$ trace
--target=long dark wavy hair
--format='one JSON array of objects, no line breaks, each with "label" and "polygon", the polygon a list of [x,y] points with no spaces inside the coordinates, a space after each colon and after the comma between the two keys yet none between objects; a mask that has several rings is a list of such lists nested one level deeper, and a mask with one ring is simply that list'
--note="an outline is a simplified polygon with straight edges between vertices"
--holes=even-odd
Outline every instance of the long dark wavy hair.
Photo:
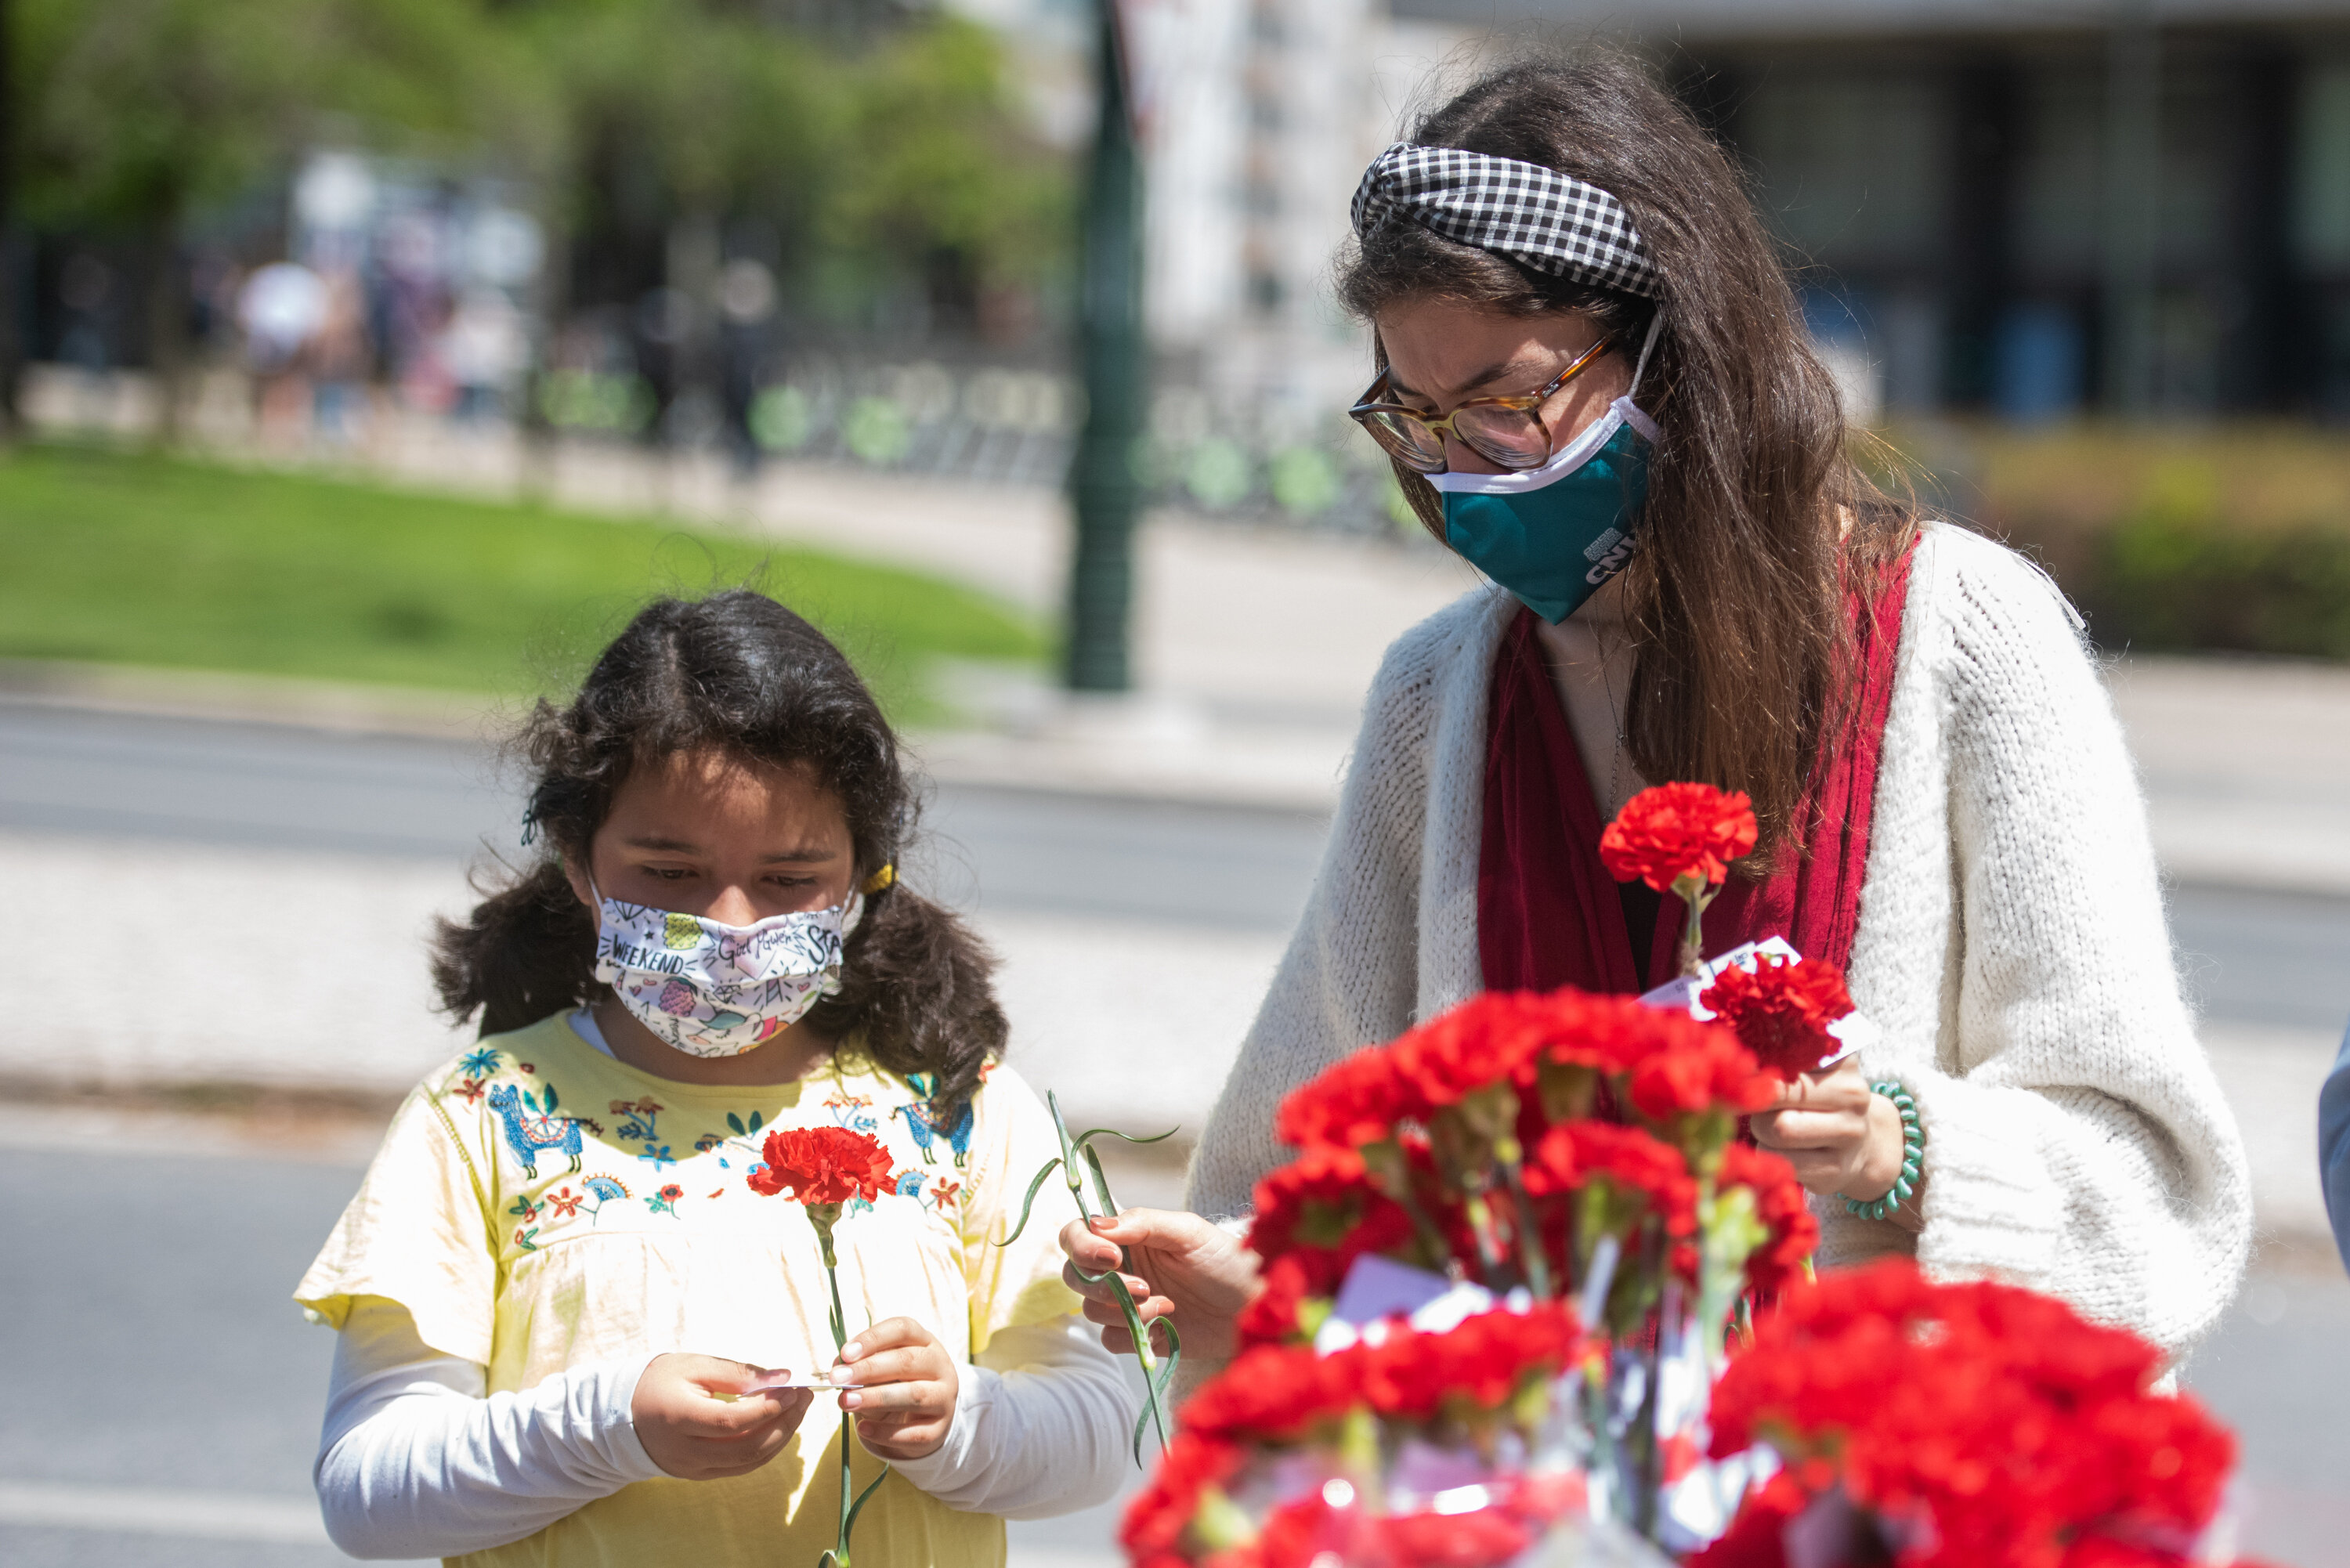
[{"label": "long dark wavy hair", "polygon": [[[1638,662],[1623,724],[1629,755],[1648,779],[1705,782],[1751,794],[1763,834],[1756,870],[1799,833],[1798,803],[1851,693],[1853,651],[1877,583],[1915,536],[1914,512],[1883,493],[1851,462],[1836,387],[1813,349],[1784,268],[1731,159],[1636,60],[1599,47],[1513,63],[1486,74],[1411,129],[1408,140],[1544,165],[1613,192],[1635,221],[1662,278],[1659,303],[1547,275],[1406,222],[1391,222],[1341,257],[1340,298],[1365,322],[1404,299],[1440,299],[1515,316],[1581,311],[1627,356],[1637,355],[1653,308],[1665,321],[1637,398],[1664,431],[1651,459],[1640,549],[1624,574],[1627,619]],[[1443,538],[1441,499],[1421,476],[1397,463],[1398,481],[1424,524]]]},{"label": "long dark wavy hair", "polygon": [[[545,847],[539,859],[486,897],[464,920],[437,923],[432,971],[445,1011],[463,1021],[479,1012],[483,1035],[509,1032],[606,994],[594,977],[595,922],[565,876],[566,858],[580,864],[631,770],[655,758],[712,752],[749,763],[808,767],[845,807],[859,883],[902,861],[916,834],[919,802],[901,763],[897,737],[868,689],[836,646],[802,618],[764,595],[739,589],[696,600],[664,598],[646,606],[597,660],[577,697],[562,708],[540,701],[517,740],[536,773],[528,816]],[[969,1099],[985,1062],[1002,1052],[1008,1028],[992,987],[993,955],[956,916],[896,880],[867,896],[865,914],[845,946],[841,992],[813,1007],[804,1022],[828,1039],[860,1034],[863,1052],[887,1070],[934,1075],[937,1098],[953,1106]]]}]

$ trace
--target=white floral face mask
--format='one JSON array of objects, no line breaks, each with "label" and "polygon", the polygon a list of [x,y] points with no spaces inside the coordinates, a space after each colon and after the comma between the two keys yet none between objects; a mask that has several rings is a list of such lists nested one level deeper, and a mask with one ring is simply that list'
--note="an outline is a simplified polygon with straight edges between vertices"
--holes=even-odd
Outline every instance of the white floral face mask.
[{"label": "white floral face mask", "polygon": [[599,920],[595,973],[646,1028],[676,1049],[701,1058],[732,1056],[766,1044],[799,1020],[822,998],[838,993],[844,942],[862,917],[863,895],[853,890],[843,904],[824,909],[784,914],[743,927],[598,897]]}]

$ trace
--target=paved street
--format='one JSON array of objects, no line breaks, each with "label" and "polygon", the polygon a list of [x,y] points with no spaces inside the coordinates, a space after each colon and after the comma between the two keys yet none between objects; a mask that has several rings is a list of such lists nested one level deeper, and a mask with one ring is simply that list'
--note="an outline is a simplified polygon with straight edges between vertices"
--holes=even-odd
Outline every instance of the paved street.
[{"label": "paved street", "polygon": [[[460,867],[483,841],[511,845],[516,812],[490,755],[476,746],[0,706],[0,880],[32,909],[103,915],[109,937],[88,950],[139,983],[109,990],[100,1009],[50,971],[0,980],[0,1073],[21,1079],[238,1076],[388,1091],[421,1071],[453,1038],[427,1021],[414,942],[425,914],[463,901]],[[0,1276],[0,1355],[14,1397],[0,1407],[0,1561],[28,1565],[310,1564],[339,1561],[317,1534],[306,1487],[330,1340],[295,1314],[284,1296],[357,1179],[364,1125],[303,1160],[183,1118],[17,1107],[0,1119],[0,1179],[7,1182],[16,1257]],[[1321,824],[1310,814],[1178,805],[956,786],[938,791],[931,885],[969,909],[1007,957],[1004,990],[1030,1075],[1127,1115],[1204,1100],[1253,1005],[1318,855]],[[2350,1282],[2303,1242],[2274,1247],[2220,1336],[2190,1368],[2190,1382],[2242,1432],[2255,1502],[2250,1541],[2276,1560],[2312,1568],[2350,1562]],[[2251,1083],[2251,1140],[2288,1179],[2310,1115],[2301,1086],[2350,1007],[2350,901],[2189,887],[2174,901],[2178,934],[2224,1072]],[[221,1018],[221,965],[185,959],[189,931],[220,933],[240,914],[278,919],[312,964],[277,976],[270,1009]],[[1056,1568],[1106,1560],[1108,1512],[1015,1528],[1015,1564]],[[1143,1049],[1176,1070],[1138,1095],[1133,1062]]]}]

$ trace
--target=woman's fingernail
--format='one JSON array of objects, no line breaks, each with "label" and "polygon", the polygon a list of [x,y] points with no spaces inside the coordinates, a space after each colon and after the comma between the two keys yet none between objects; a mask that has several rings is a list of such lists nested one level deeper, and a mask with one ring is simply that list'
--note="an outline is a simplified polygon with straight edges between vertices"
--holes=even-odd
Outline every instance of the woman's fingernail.
[{"label": "woman's fingernail", "polygon": [[863,1402],[861,1394],[853,1391],[845,1393],[841,1397],[841,1405],[844,1409],[853,1410],[860,1407]]},{"label": "woman's fingernail", "polygon": [[862,1358],[862,1347],[858,1342],[851,1342],[843,1347],[839,1354],[838,1359],[843,1362],[853,1362]]}]

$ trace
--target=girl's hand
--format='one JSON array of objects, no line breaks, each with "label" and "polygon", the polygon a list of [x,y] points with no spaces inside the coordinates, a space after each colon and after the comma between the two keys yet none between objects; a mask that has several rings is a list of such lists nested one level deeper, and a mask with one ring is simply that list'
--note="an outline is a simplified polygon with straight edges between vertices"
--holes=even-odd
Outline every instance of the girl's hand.
[{"label": "girl's hand", "polygon": [[[1785,1087],[1773,1106],[1752,1116],[1750,1125],[1757,1143],[1787,1158],[1803,1185],[1812,1192],[1871,1202],[1887,1195],[1902,1168],[1903,1143],[1900,1117],[1891,1101],[1872,1092],[1855,1058],[1848,1058],[1825,1072],[1802,1075]],[[1923,1228],[1918,1210],[1923,1187],[1889,1217],[1913,1233]]]},{"label": "girl's hand", "polygon": [[666,1354],[654,1357],[639,1377],[631,1400],[631,1422],[649,1456],[668,1474],[681,1479],[702,1480],[748,1474],[775,1458],[796,1430],[813,1399],[806,1389],[775,1389],[749,1392],[752,1382],[766,1370],[735,1361],[693,1354]]},{"label": "girl's hand", "polygon": [[1108,1279],[1089,1282],[1078,1273],[1097,1274],[1118,1268],[1120,1246],[1126,1247],[1133,1272],[1123,1276],[1145,1325],[1170,1316],[1184,1338],[1185,1361],[1211,1368],[1229,1360],[1235,1350],[1235,1318],[1258,1291],[1256,1258],[1226,1231],[1198,1216],[1183,1211],[1128,1209],[1115,1218],[1070,1222],[1060,1234],[1061,1246],[1071,1262],[1065,1269],[1065,1283],[1086,1299],[1086,1317],[1103,1327],[1102,1341],[1114,1354],[1132,1353],[1136,1347]]},{"label": "girl's hand", "polygon": [[959,1386],[955,1360],[927,1329],[910,1318],[900,1316],[882,1321],[852,1339],[842,1350],[836,1368],[862,1387],[842,1392],[841,1408],[855,1417],[858,1437],[874,1454],[885,1459],[913,1459],[928,1457],[942,1445],[951,1427]]}]

